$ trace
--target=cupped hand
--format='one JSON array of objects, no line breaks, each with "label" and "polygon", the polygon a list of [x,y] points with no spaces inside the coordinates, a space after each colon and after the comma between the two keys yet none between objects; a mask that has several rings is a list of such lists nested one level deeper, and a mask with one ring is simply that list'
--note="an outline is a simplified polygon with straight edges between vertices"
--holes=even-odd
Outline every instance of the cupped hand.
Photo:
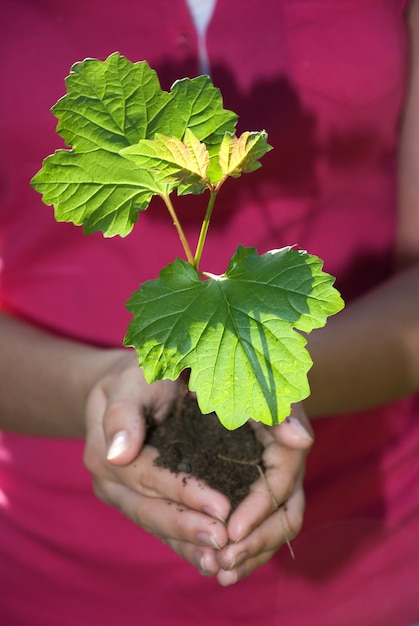
[{"label": "cupped hand", "polygon": [[144,444],[146,427],[145,412],[152,411],[156,420],[164,419],[179,393],[179,386],[171,381],[160,381],[152,385],[147,384],[139,367],[134,353],[123,351],[105,376],[100,379],[89,394],[86,410],[87,433],[84,457],[85,464],[92,475],[95,494],[103,501],[117,508],[134,522],[172,547],[175,552],[200,569],[203,574],[215,575],[219,569],[215,554],[228,543],[227,527],[224,521],[228,516],[230,505],[226,497],[190,478],[185,483],[183,474],[175,475],[166,469],[157,467],[154,463],[157,453],[155,449]]},{"label": "cupped hand", "polygon": [[156,420],[163,420],[179,393],[179,385],[170,381],[160,381],[151,386],[146,383],[133,352],[125,350],[119,352],[111,368],[96,384],[89,394],[86,411],[87,432],[84,459],[86,466],[92,474],[95,494],[103,501],[117,508],[131,520],[169,545],[178,554],[197,567],[203,574],[216,575],[221,585],[226,586],[234,583],[265,563],[280,546],[294,538],[301,527],[304,509],[304,496],[302,486],[305,458],[313,442],[310,426],[301,408],[296,406],[291,417],[278,427],[270,428],[255,423],[256,434],[265,447],[263,459],[266,470],[265,477],[255,482],[250,493],[227,521],[230,505],[224,495],[189,478],[185,484],[182,474],[176,475],[153,464],[158,451],[144,444],[146,427],[145,414],[151,410]]},{"label": "cupped hand", "polygon": [[277,427],[266,427],[260,424],[253,424],[257,436],[264,446],[263,462],[266,470],[264,475],[252,485],[250,493],[233,513],[228,522],[229,544],[215,554],[220,569],[216,576],[221,585],[228,586],[247,576],[254,570],[267,562],[282,545],[287,544],[291,550],[290,542],[298,533],[302,527],[305,504],[303,481],[306,457],[314,441],[311,427],[301,405],[295,405],[289,418]]}]

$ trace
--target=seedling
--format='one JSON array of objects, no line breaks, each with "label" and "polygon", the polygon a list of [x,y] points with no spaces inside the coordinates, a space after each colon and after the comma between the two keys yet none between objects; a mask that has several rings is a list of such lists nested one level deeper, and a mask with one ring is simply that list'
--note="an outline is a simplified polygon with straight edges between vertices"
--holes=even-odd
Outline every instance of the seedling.
[{"label": "seedling", "polygon": [[[56,103],[52,110],[58,121],[57,131],[71,148],[58,150],[46,159],[32,182],[47,205],[54,205],[56,219],[84,226],[85,233],[101,231],[105,237],[129,235],[141,212],[147,209],[153,196],[160,196],[177,230],[185,258],[177,258],[161,270],[158,278],[145,282],[131,297],[126,305],[133,316],[123,343],[135,348],[146,379],[150,383],[165,378],[176,380],[184,370],[189,372],[189,388],[196,393],[198,404],[204,414],[214,411],[223,425],[232,431],[250,418],[274,426],[290,415],[290,405],[307,397],[309,393],[307,374],[312,362],[307,350],[305,334],[325,324],[327,317],[343,308],[342,298],[333,286],[334,278],[323,272],[320,258],[288,246],[259,255],[256,249],[238,246],[224,274],[217,275],[201,268],[201,259],[217,197],[227,179],[249,173],[260,167],[260,158],[271,149],[265,131],[234,134],[238,116],[224,108],[221,95],[208,76],[176,81],[168,93],[161,89],[157,75],[145,62],[132,63],[116,52],[103,61],[88,59],[74,65],[66,81],[67,94]],[[176,212],[176,195],[197,194],[202,204],[202,225],[196,248],[188,241]]]}]

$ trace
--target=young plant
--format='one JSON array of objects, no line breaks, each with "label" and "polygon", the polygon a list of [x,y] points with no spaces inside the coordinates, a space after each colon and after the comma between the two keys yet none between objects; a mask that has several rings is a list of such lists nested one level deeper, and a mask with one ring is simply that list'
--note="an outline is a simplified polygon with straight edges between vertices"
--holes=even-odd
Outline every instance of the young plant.
[{"label": "young plant", "polygon": [[[333,286],[334,279],[322,271],[322,260],[306,252],[287,247],[259,255],[256,249],[238,246],[224,274],[217,275],[201,269],[200,263],[216,199],[226,179],[254,171],[260,167],[259,159],[270,149],[266,132],[245,132],[237,138],[235,131],[237,116],[224,108],[220,93],[207,76],[176,81],[169,92],[162,91],[156,74],[146,62],[132,63],[116,52],[103,61],[88,59],[73,66],[66,82],[68,93],[51,109],[59,121],[57,131],[72,148],[58,150],[46,159],[32,182],[47,204],[54,205],[56,220],[82,224],[86,233],[101,231],[107,237],[128,235],[142,211],[147,209],[153,196],[158,195],[166,206],[183,246],[185,259],[178,258],[160,271],[159,278],[145,282],[126,304],[133,316],[123,343],[136,349],[140,365],[148,382],[166,378],[176,380],[184,370],[190,370],[189,387],[195,393],[202,413],[215,411],[225,428],[235,429],[251,418],[269,425],[278,424],[288,416],[291,404],[305,398],[309,393],[307,373],[312,363],[306,348],[304,334],[324,325],[328,316],[337,313],[343,306],[342,298]],[[173,203],[174,191],[177,195],[192,194],[206,195],[206,207],[196,248],[187,240]]]}]

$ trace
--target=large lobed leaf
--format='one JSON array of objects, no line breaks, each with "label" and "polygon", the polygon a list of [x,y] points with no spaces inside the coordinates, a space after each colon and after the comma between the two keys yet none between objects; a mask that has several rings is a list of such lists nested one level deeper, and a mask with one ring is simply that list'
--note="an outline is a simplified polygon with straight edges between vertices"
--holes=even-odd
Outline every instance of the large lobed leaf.
[{"label": "large lobed leaf", "polygon": [[42,193],[45,204],[54,204],[56,220],[83,224],[86,233],[101,230],[105,236],[126,235],[131,231],[140,211],[147,209],[153,194],[163,195],[167,193],[167,181],[163,172],[135,165],[120,152],[144,139],[154,139],[156,133],[183,140],[187,128],[191,130],[197,140],[206,144],[210,157],[214,162],[210,169],[215,177],[220,170],[215,157],[226,132],[233,133],[238,116],[223,108],[222,96],[207,76],[177,81],[169,92],[162,91],[156,73],[144,62],[132,63],[118,53],[114,53],[104,61],[89,59],[74,65],[66,81],[67,93],[52,109],[59,121],[57,130],[71,150],[60,150],[46,159],[41,170],[32,180],[33,186]]},{"label": "large lobed leaf", "polygon": [[333,278],[322,271],[322,261],[316,257],[290,248],[272,251],[259,257],[255,249],[238,247],[225,274],[203,279],[191,265],[179,259],[162,270],[158,279],[144,283],[141,289],[133,294],[127,305],[133,316],[124,344],[135,347],[140,363],[149,382],[164,378],[177,379],[182,371],[190,368],[189,388],[196,392],[199,405],[204,413],[215,411],[223,424],[229,429],[237,428],[250,418],[272,425],[279,423],[290,413],[290,404],[301,400],[309,394],[307,375],[312,361],[305,347],[305,338],[299,331],[308,332],[325,324],[327,316],[336,313],[344,305],[333,284]]}]

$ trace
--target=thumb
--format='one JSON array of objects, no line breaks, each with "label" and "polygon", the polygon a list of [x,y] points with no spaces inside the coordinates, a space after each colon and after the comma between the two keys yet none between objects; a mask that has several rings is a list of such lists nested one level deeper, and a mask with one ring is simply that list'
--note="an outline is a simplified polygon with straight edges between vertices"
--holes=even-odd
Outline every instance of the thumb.
[{"label": "thumb", "polygon": [[290,448],[308,451],[312,446],[314,442],[314,433],[308,418],[304,410],[302,405],[298,403],[292,406],[290,416],[282,423],[272,428],[273,433],[276,441],[281,444]]},{"label": "thumb", "polygon": [[[107,449],[106,458],[108,462],[119,466],[127,465],[133,461],[138,455],[141,449],[144,438],[144,427],[134,428],[132,423],[121,424],[118,429],[114,432],[105,433],[105,437],[107,444]],[[112,430],[116,427],[113,423]]]},{"label": "thumb", "polygon": [[126,465],[132,462],[138,455],[143,445],[146,432],[146,423],[144,414],[141,387],[137,382],[121,379],[109,395],[106,408],[103,415],[102,424],[105,440],[107,461],[115,465]]},{"label": "thumb", "polygon": [[147,428],[145,412],[152,411],[153,417],[157,422],[165,418],[179,393],[179,386],[173,381],[167,380],[159,381],[151,385],[146,382],[141,371],[138,366],[133,370],[127,371],[117,384],[113,386],[108,398],[108,405],[103,417],[103,427],[107,449],[107,460],[114,465],[126,465],[132,462],[138,455],[144,443]]}]

